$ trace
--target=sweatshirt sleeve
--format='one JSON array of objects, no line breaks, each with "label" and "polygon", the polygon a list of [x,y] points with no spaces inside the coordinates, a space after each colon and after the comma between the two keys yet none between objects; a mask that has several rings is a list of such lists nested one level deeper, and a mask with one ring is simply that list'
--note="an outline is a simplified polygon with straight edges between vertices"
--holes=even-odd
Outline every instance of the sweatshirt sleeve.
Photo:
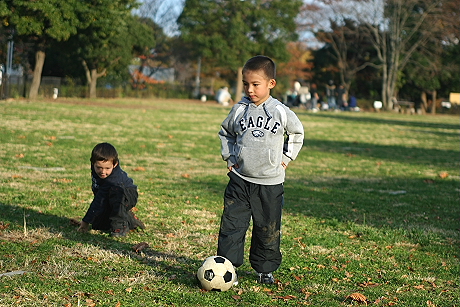
[{"label": "sweatshirt sleeve", "polygon": [[223,160],[227,162],[227,167],[232,166],[236,164],[236,158],[234,154],[234,150],[236,143],[236,134],[234,128],[237,105],[232,108],[232,109],[227,117],[221,125],[221,129],[218,134],[221,141],[221,153]]},{"label": "sweatshirt sleeve", "polygon": [[286,122],[285,131],[287,136],[284,143],[283,150],[283,162],[287,165],[290,161],[295,160],[301,149],[303,145],[304,137],[304,130],[303,126],[301,122],[297,116],[292,110],[288,109],[286,112]]}]

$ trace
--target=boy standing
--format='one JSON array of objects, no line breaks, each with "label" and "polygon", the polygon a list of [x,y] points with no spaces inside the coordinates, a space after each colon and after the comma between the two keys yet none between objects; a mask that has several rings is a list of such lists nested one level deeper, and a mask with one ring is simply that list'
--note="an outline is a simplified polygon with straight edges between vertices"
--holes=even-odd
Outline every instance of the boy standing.
[{"label": "boy standing", "polygon": [[108,143],[100,143],[93,148],[90,160],[91,161],[92,189],[94,198],[82,221],[78,231],[85,232],[89,230],[89,224],[92,224],[92,229],[99,230],[111,230],[111,236],[116,237],[123,237],[127,235],[131,229],[135,229],[138,227],[144,229],[145,225],[137,218],[131,210],[137,204],[138,195],[137,188],[132,179],[128,177],[127,173],[122,170],[119,164],[118,154],[114,146]]},{"label": "boy standing", "polygon": [[269,284],[274,283],[273,272],[280,266],[282,258],[280,250],[280,233],[282,209],[284,202],[284,188],[285,170],[289,162],[296,158],[303,144],[304,130],[300,121],[294,112],[277,100],[270,96],[270,90],[276,86],[275,76],[276,72],[275,64],[270,58],[263,56],[255,56],[247,61],[242,71],[245,97],[232,108],[228,116],[223,122],[219,135],[222,145],[222,157],[227,162],[229,181],[224,194],[224,207],[219,234],[217,254],[228,258],[236,268],[243,264],[245,235],[252,216],[253,222],[253,231],[249,258],[251,265],[258,274],[260,283]]}]

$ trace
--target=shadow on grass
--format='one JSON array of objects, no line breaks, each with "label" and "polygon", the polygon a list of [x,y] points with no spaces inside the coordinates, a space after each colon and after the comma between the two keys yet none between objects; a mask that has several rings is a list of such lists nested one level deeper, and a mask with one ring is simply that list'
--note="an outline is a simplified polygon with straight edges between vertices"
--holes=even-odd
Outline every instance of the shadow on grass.
[{"label": "shadow on grass", "polygon": [[[458,177],[449,177],[445,178],[437,177],[429,178],[419,177],[415,178],[400,176],[368,177],[344,176],[338,175],[328,176],[326,170],[324,174],[306,177],[295,170],[298,176],[292,175],[288,169],[285,185],[285,204],[284,211],[288,214],[298,214],[320,220],[329,220],[333,223],[354,223],[378,228],[414,230],[423,232],[430,231],[439,234],[443,237],[454,237],[458,240],[460,216],[459,196],[458,192],[459,186]],[[176,184],[176,189],[186,191],[201,191],[205,194],[200,197],[218,199],[223,205],[223,194],[229,178],[224,176],[217,181],[215,177],[198,180],[181,178]],[[392,159],[389,154],[396,151],[388,145],[383,154],[381,149],[363,153],[379,159]],[[430,162],[435,165],[445,163],[444,158],[434,161],[428,157],[414,159],[414,163],[421,164]],[[439,153],[444,152],[434,150],[429,154]],[[453,155],[453,151],[443,151]],[[400,152],[405,152],[403,146]],[[324,144],[329,142],[318,142]]]},{"label": "shadow on grass", "polygon": [[370,143],[322,140],[309,139],[305,139],[303,151],[311,149],[327,153],[349,153],[359,157],[407,163],[413,165],[452,165],[459,164],[458,159],[459,151],[454,150],[434,149],[401,146],[397,145],[378,145]]},{"label": "shadow on grass", "polygon": [[[122,254],[132,259],[136,259],[141,264],[149,266],[153,268],[156,275],[162,276],[174,283],[181,284],[186,284],[190,286],[198,285],[198,281],[195,280],[194,275],[197,269],[201,265],[201,261],[175,254],[162,252],[157,250],[152,246],[145,248],[142,253],[134,251],[133,247],[136,243],[123,242],[124,238],[120,239],[110,237],[108,233],[99,232],[91,233],[80,233],[76,231],[77,227],[71,223],[69,218],[43,213],[29,208],[25,209],[18,206],[0,203],[0,212],[2,212],[2,217],[0,223],[3,228],[0,232],[0,240],[3,240],[1,232],[13,230],[18,230],[18,238],[14,238],[13,242],[22,242],[24,235],[22,234],[24,230],[24,217],[26,220],[26,228],[29,233],[36,229],[44,228],[50,233],[56,235],[56,239],[52,238],[45,238],[45,241],[52,240],[52,244],[45,243],[39,244],[31,244],[29,252],[33,255],[37,252],[36,249],[40,249],[39,254],[44,257],[55,252],[55,246],[56,240],[63,240],[63,242],[58,244],[66,245],[65,241],[71,241],[70,247],[74,247],[74,243],[93,246],[97,248]],[[139,243],[144,240],[148,241],[147,233],[139,235],[134,239],[140,239]],[[10,251],[11,257],[16,256],[27,256],[27,252],[21,251],[21,255],[14,255],[14,251]],[[5,256],[4,252],[9,252],[1,250],[0,255]],[[136,236],[134,233],[130,236]]]},{"label": "shadow on grass", "polygon": [[285,213],[299,214],[325,221],[332,224],[343,223],[352,223],[374,227],[392,229],[402,229],[436,233],[443,237],[458,240],[460,213],[458,191],[458,181],[446,179],[429,180],[400,178],[382,179],[365,179],[333,177],[327,178],[317,178],[292,181],[288,180],[285,185],[286,204],[284,209]]},{"label": "shadow on grass", "polygon": [[[289,215],[298,215],[322,221],[331,226],[353,224],[391,230],[403,230],[417,237],[419,233],[431,233],[445,241],[459,241],[459,230],[460,212],[458,190],[458,180],[447,178],[439,178],[433,179],[394,177],[386,178],[356,178],[316,176],[312,179],[304,177],[294,180],[290,179],[288,173],[285,185],[285,203],[284,212]],[[208,190],[215,197],[218,193],[223,203],[223,195],[227,182],[227,178],[221,180],[207,181],[181,180],[177,184],[177,188],[201,191]],[[426,236],[424,243],[429,244],[433,236]]]},{"label": "shadow on grass", "polygon": [[[312,114],[308,112],[308,115],[313,116],[335,119],[362,123],[369,124],[387,125],[394,126],[403,126],[423,128],[438,129],[443,129],[456,130],[451,133],[454,135],[458,135],[458,131],[460,128],[460,122],[457,124],[439,123],[427,122],[422,120],[423,117],[420,117],[420,120],[412,120],[415,117],[407,117],[411,120],[404,120],[402,117],[397,117],[400,119],[391,119],[379,117],[371,116],[363,116],[361,113],[360,116],[356,116],[348,115],[350,113],[337,113],[324,112]],[[302,113],[298,114],[301,115]]]}]

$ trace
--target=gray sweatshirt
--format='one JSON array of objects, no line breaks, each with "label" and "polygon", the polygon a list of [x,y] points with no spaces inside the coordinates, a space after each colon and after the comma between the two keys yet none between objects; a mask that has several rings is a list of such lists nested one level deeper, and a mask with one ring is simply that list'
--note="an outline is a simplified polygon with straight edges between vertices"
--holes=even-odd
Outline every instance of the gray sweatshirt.
[{"label": "gray sweatshirt", "polygon": [[249,182],[265,185],[273,185],[283,183],[285,178],[285,170],[281,163],[288,165],[290,161],[296,158],[303,144],[304,132],[302,124],[294,112],[277,100],[270,96],[266,101],[258,106],[251,102],[248,98],[244,98],[237,104],[233,106],[227,118],[223,121],[219,135],[222,145],[222,154],[223,160],[227,161],[227,166],[233,166],[237,164],[239,168],[233,167],[232,171]]}]

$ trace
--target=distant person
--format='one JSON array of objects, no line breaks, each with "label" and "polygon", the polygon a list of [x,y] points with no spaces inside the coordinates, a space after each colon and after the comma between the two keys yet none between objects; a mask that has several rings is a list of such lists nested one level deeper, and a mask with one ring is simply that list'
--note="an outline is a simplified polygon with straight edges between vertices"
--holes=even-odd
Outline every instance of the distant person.
[{"label": "distant person", "polygon": [[305,108],[307,108],[307,105],[311,98],[311,94],[308,86],[301,86],[299,90],[298,101],[298,102],[296,106],[301,106]]},{"label": "distant person", "polygon": [[310,102],[310,106],[312,110],[317,111],[318,109],[319,95],[318,93],[316,84],[311,84],[310,95],[311,95]]},{"label": "distant person", "polygon": [[295,81],[294,84],[294,91],[298,93],[300,89],[302,86],[300,82],[299,81]]},{"label": "distant person", "polygon": [[358,104],[356,96],[353,94],[351,94],[350,97],[348,107],[350,111],[360,111],[360,107],[359,109]]},{"label": "distant person", "polygon": [[326,101],[322,101],[321,105],[321,109],[322,111],[326,111],[329,110],[329,106],[327,102]]},{"label": "distant person", "polygon": [[275,88],[275,64],[270,58],[263,56],[255,56],[247,61],[242,70],[244,88],[246,96],[232,108],[227,118],[223,121],[219,135],[221,142],[223,159],[227,162],[229,181],[224,194],[224,206],[219,233],[217,254],[230,260],[235,267],[242,266],[244,258],[245,236],[252,218],[253,222],[252,237],[249,259],[252,267],[258,274],[258,283],[271,284],[275,282],[272,272],[278,269],[281,263],[280,241],[281,215],[284,202],[284,188],[285,170],[290,162],[296,158],[303,144],[304,132],[302,124],[294,112],[270,95],[271,89]]},{"label": "distant person", "polygon": [[336,87],[333,80],[329,80],[327,85],[326,86],[326,96],[328,105],[328,109],[329,109],[333,110],[337,108],[336,101],[336,97],[337,93],[336,91]]},{"label": "distant person", "polygon": [[233,103],[233,101],[229,92],[228,87],[224,87],[220,89],[219,89],[216,94],[216,101],[220,104],[224,106],[228,106],[229,104]]},{"label": "distant person", "polygon": [[100,143],[93,148],[90,159],[91,163],[92,187],[94,198],[91,204],[82,220],[78,232],[87,232],[91,223],[93,229],[97,230],[110,231],[112,237],[123,237],[127,235],[130,230],[140,228],[145,230],[145,225],[137,218],[131,210],[136,205],[138,198],[138,194],[137,187],[131,178],[121,168],[119,164],[118,154],[114,146],[108,143]]},{"label": "distant person", "polygon": [[290,104],[289,102],[288,106],[293,107],[299,106],[301,102],[301,98],[300,94],[301,88],[302,87],[300,82],[295,80],[292,93],[290,99]]},{"label": "distant person", "polygon": [[318,105],[320,109],[320,110],[325,111],[327,111],[329,108],[329,106],[326,100],[324,100],[325,94],[323,91],[323,95],[319,95],[318,101]]}]

